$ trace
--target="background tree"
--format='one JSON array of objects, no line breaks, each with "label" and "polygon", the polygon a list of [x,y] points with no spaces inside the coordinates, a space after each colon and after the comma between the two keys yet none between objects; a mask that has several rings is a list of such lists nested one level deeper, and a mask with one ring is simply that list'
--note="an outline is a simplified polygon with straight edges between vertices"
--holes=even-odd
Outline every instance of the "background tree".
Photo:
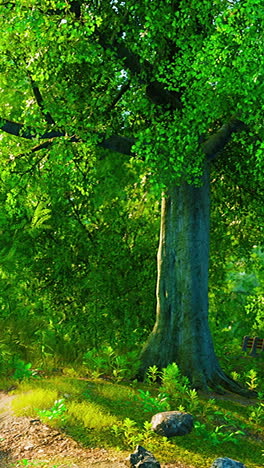
[{"label": "background tree", "polygon": [[3,18],[9,15],[10,23],[1,39],[3,51],[0,64],[6,72],[1,85],[7,92],[2,94],[1,107],[3,111],[1,128],[4,132],[34,141],[35,146],[17,142],[14,150],[13,140],[3,138],[4,154],[9,156],[9,166],[17,167],[17,177],[21,176],[20,166],[29,165],[27,171],[41,173],[52,157],[77,161],[83,158],[82,148],[89,150],[92,158],[101,159],[103,150],[112,150],[130,156],[136,154],[136,164],[141,165],[157,195],[164,191],[158,265],[157,306],[157,321],[142,355],[142,373],[151,364],[165,365],[176,360],[184,373],[191,377],[194,385],[201,388],[224,386],[235,391],[242,390],[222,372],[215,356],[208,324],[209,184],[209,162],[227,146],[235,157],[236,176],[252,180],[257,187],[262,177],[262,69],[260,59],[263,44],[262,33],[263,11],[259,1],[235,2],[225,1],[205,2],[166,1],[162,3],[148,0],[135,4],[131,1],[102,4],[98,2],[31,2],[27,5],[5,2],[2,6]]}]

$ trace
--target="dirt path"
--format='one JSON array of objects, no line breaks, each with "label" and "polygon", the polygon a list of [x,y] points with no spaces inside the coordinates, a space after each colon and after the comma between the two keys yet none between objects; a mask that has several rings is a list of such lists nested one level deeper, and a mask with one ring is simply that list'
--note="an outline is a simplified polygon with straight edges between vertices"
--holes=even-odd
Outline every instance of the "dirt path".
[{"label": "dirt path", "polygon": [[[3,392],[0,392],[0,468],[12,468],[25,466],[29,468],[87,468],[91,467],[96,468],[123,468],[127,466],[124,460],[127,456],[123,454],[110,453],[109,451],[99,448],[84,449],[75,441],[57,430],[50,427],[44,424],[38,419],[34,419],[26,417],[15,417],[12,411],[11,403],[14,397]],[[192,466],[187,466],[179,462],[171,464],[162,465],[162,468],[195,468]],[[24,465],[21,464],[21,460],[25,460]]]},{"label": "dirt path", "polygon": [[40,420],[24,417],[15,417],[12,412],[11,403],[14,397],[0,391],[0,468],[22,466],[17,462],[20,460],[35,460],[47,462],[49,467],[56,464],[56,468],[85,468],[89,467],[104,468],[122,468],[126,466],[121,458],[121,454],[119,459],[105,450],[96,448],[90,449],[83,449],[72,439],[66,436],[60,432],[41,423]]}]

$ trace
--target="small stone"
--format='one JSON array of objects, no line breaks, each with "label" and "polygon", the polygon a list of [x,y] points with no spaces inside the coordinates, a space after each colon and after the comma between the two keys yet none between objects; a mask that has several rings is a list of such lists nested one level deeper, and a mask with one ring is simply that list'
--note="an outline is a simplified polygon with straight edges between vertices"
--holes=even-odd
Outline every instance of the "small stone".
[{"label": "small stone", "polygon": [[25,448],[23,449],[27,451],[33,449],[34,448],[34,444],[28,444],[28,445],[24,447]]},{"label": "small stone", "polygon": [[152,454],[152,453],[148,451],[143,447],[138,445],[136,448],[135,452],[129,456],[126,460],[126,465],[131,467],[138,468],[160,468],[160,464],[155,458]]},{"label": "small stone", "polygon": [[246,468],[245,465],[238,461],[236,461],[227,457],[222,457],[224,458],[218,458],[212,463],[211,468]]},{"label": "small stone", "polygon": [[193,421],[193,416],[190,414],[177,411],[168,411],[164,412],[158,413],[152,417],[151,422],[153,431],[162,436],[168,437],[181,436],[185,435],[191,432],[194,426]]}]

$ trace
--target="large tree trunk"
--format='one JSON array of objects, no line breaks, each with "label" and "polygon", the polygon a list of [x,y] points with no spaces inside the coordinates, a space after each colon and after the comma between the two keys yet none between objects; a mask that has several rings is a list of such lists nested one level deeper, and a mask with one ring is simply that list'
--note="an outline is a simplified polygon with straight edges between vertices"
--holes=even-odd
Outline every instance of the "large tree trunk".
[{"label": "large tree trunk", "polygon": [[220,367],[215,354],[208,322],[208,281],[209,259],[209,218],[210,202],[209,179],[209,164],[206,164],[201,187],[197,188],[186,183],[180,186],[171,186],[163,197],[162,204],[160,240],[158,255],[157,304],[157,313],[155,326],[142,352],[141,358],[142,362],[141,374],[145,373],[149,366],[156,365],[160,368],[166,367],[169,363],[176,362],[184,375],[188,376],[194,387],[198,389],[218,388],[225,387],[232,391],[245,394],[245,390],[224,374]]}]

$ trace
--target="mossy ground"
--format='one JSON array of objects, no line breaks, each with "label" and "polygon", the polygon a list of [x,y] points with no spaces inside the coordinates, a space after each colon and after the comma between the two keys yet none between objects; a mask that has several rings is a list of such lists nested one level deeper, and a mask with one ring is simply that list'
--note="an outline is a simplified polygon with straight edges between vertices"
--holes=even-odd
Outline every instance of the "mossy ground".
[{"label": "mossy ground", "polygon": [[[108,380],[99,379],[95,380],[72,377],[59,376],[25,381],[19,384],[14,391],[16,395],[12,403],[14,412],[19,415],[39,416],[38,410],[49,410],[57,399],[61,399],[64,410],[64,419],[54,411],[51,418],[43,416],[45,422],[57,427],[85,447],[101,447],[124,453],[124,459],[128,451],[132,452],[137,442],[152,451],[161,463],[174,463],[178,461],[190,466],[201,468],[210,467],[212,461],[218,457],[226,456],[240,461],[250,468],[262,468],[264,459],[262,453],[264,438],[262,426],[263,420],[261,414],[257,421],[252,418],[252,407],[257,407],[257,401],[249,403],[218,399],[209,400],[205,395],[199,395],[193,415],[201,425],[205,424],[206,428],[203,435],[194,429],[189,435],[182,437],[175,437],[169,440],[152,433],[145,422],[150,420],[155,411],[146,412],[143,403],[138,396],[138,389],[148,391],[154,396],[158,394],[159,390],[157,386],[135,383],[115,383]],[[231,441],[214,441],[210,435],[214,432],[216,427],[221,427],[221,433],[241,431],[245,434],[238,435]],[[171,409],[177,409],[180,404],[176,395]]]}]

